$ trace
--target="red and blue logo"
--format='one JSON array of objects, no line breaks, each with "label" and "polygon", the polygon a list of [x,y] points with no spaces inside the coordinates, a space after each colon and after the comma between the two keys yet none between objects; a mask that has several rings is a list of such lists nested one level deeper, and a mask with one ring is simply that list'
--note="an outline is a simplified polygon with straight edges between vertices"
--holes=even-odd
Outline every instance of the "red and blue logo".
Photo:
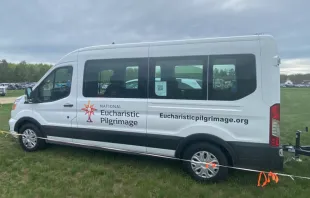
[{"label": "red and blue logo", "polygon": [[85,111],[85,115],[89,115],[88,116],[87,122],[93,122],[91,118],[92,115],[94,115],[94,113],[96,110],[96,108],[94,108],[94,104],[91,104],[89,100],[87,104],[84,104],[84,108],[80,109],[84,111]]}]

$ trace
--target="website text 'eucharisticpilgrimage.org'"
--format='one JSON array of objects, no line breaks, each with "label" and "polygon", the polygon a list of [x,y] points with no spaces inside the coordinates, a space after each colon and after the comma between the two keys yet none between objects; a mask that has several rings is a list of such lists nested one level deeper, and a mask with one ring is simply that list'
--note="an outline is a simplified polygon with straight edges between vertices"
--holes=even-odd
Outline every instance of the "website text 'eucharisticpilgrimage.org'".
[{"label": "website text 'eucharisticpilgrimage.org'", "polygon": [[227,124],[230,123],[243,123],[244,125],[248,125],[248,119],[238,119],[221,117],[211,116],[195,115],[197,116],[185,114],[178,114],[164,113],[160,113],[160,118],[168,119],[187,120],[193,120],[197,122],[199,121],[208,122],[219,122]]}]

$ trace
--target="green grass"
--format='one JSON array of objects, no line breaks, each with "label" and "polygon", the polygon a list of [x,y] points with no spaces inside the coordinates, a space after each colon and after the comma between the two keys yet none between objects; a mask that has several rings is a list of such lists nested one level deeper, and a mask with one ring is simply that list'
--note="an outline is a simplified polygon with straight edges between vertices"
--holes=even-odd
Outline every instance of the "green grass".
[{"label": "green grass", "polygon": [[[257,186],[258,174],[240,171],[234,171],[226,182],[215,184],[198,184],[182,171],[180,163],[176,161],[140,156],[136,156],[100,151],[54,145],[45,150],[32,153],[25,153],[13,139],[0,134],[0,197],[101,197],[210,197],[214,198],[221,197],[243,197],[247,198],[258,197],[292,197],[305,198],[310,196],[309,180],[298,179],[293,180],[280,176],[278,184],[271,183],[263,189]],[[295,130],[310,124],[310,89],[282,89],[281,108],[281,121],[282,143],[294,142]],[[310,176],[310,158],[304,157],[302,163],[291,161],[285,165],[285,173],[297,175]],[[0,129],[7,130],[11,105],[4,105],[0,110]],[[303,144],[310,144],[310,134],[302,134]]]},{"label": "green grass", "polygon": [[6,96],[3,97],[18,97],[24,94],[25,92],[25,90],[7,90]]}]

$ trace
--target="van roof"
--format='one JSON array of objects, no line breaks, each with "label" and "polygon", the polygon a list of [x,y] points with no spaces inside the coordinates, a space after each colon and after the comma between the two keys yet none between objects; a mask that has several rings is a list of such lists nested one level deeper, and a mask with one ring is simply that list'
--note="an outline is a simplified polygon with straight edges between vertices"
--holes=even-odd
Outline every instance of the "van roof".
[{"label": "van roof", "polygon": [[61,58],[58,62],[59,63],[74,61],[78,52],[95,50],[110,49],[116,48],[137,47],[151,46],[166,45],[174,45],[190,43],[213,42],[219,42],[236,41],[257,40],[265,38],[272,39],[274,39],[272,35],[263,34],[265,35],[260,35],[256,34],[258,35],[245,35],[241,36],[219,37],[213,37],[199,38],[193,39],[171,40],[159,41],[147,42],[127,43],[119,44],[115,44],[97,45],[80,48],[73,51],[67,54]]}]

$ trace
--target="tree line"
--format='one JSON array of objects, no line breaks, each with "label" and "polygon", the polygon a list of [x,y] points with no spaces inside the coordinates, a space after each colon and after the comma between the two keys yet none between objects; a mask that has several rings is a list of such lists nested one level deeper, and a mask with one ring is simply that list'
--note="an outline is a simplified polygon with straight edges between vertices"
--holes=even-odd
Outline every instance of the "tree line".
[{"label": "tree line", "polygon": [[304,81],[306,80],[310,81],[310,74],[299,74],[287,75],[281,74],[280,78],[280,82],[283,83],[287,82],[285,81],[289,79],[290,80],[295,84],[300,84]]},{"label": "tree line", "polygon": [[41,64],[36,64],[26,63],[26,61],[23,61],[19,63],[10,63],[3,59],[4,60],[0,60],[0,83],[9,83],[14,82],[12,83],[25,82],[36,82],[50,69],[52,65],[39,63]]},{"label": "tree line", "polygon": [[[39,63],[40,64],[36,64],[26,63],[26,61],[22,61],[19,63],[10,63],[3,59],[4,60],[0,60],[0,83],[21,82],[36,82],[50,69],[52,65]],[[297,74],[289,75],[281,74],[280,78],[280,82],[283,83],[288,79],[297,84],[301,83],[305,80],[310,80],[310,74]],[[225,71],[220,71],[215,68],[214,76],[219,77],[224,77],[232,78],[235,74],[233,69]],[[137,68],[132,68],[127,71],[127,76],[131,76],[126,80],[132,79],[137,77]],[[193,75],[186,75],[186,77],[195,78],[201,79],[201,74],[199,71],[199,69],[195,68],[197,71],[190,72]],[[189,71],[183,72],[179,70],[178,75],[185,77],[180,74],[188,73]],[[104,72],[101,78],[105,79],[106,75],[110,76],[112,74],[106,74]],[[156,77],[161,75],[156,72]]]}]

